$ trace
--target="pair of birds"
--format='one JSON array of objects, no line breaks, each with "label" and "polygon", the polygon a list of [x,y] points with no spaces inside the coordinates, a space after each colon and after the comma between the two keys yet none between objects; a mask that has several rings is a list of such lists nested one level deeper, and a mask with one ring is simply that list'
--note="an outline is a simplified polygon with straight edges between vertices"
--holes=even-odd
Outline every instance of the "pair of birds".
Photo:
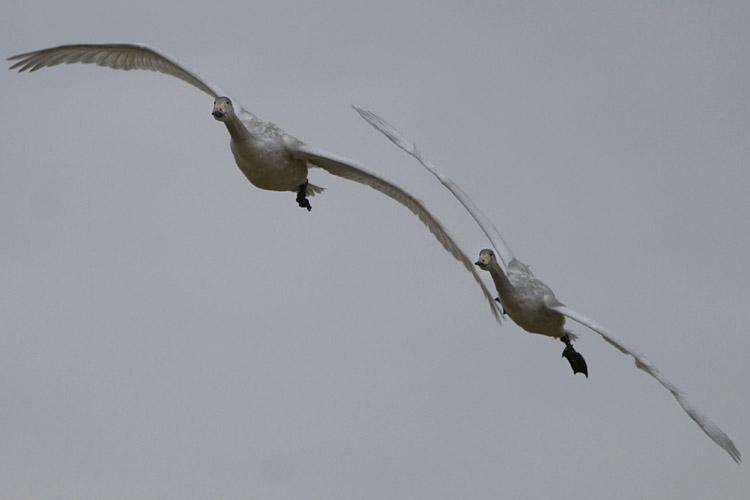
[{"label": "pair of birds", "polygon": [[[563,305],[548,286],[534,277],[527,266],[515,257],[495,227],[460,188],[425,159],[418,150],[387,122],[369,111],[354,107],[364,119],[399,147],[414,157],[449,189],[469,212],[487,236],[495,250],[481,250],[476,266],[490,273],[499,296],[496,300],[485,286],[468,257],[464,254],[439,221],[412,195],[353,161],[312,147],[287,134],[275,125],[261,120],[231,100],[222,89],[158,50],[141,44],[78,44],[60,46],[16,55],[8,59],[17,61],[10,69],[35,71],[41,68],[66,63],[91,63],[115,69],[130,70],[136,69],[156,71],[175,76],[214,97],[213,117],[226,126],[230,136],[230,147],[238,167],[252,184],[262,189],[294,192],[299,206],[309,211],[312,207],[308,198],[324,190],[308,182],[308,170],[312,167],[322,168],[331,174],[367,185],[404,205],[421,220],[444,248],[474,275],[498,323],[503,312],[526,331],[559,339],[565,344],[563,355],[569,362],[574,372],[589,375],[585,360],[573,347],[572,342],[577,336],[564,328],[566,316],[590,328],[623,353],[634,358],[636,366],[652,376],[671,392],[683,409],[714,442],[721,447],[739,464],[741,455],[729,437],[717,426],[689,403],[681,391],[671,384],[645,356],[624,344],[603,326]],[[498,263],[497,252],[505,269]]]}]

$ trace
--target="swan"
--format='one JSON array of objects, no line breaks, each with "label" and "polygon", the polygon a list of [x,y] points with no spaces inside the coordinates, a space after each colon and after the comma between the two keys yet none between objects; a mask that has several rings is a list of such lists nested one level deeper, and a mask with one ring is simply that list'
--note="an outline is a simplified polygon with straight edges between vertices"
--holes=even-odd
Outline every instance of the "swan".
[{"label": "swan", "polygon": [[489,271],[496,285],[502,305],[512,320],[525,330],[561,339],[567,345],[563,354],[568,360],[574,372],[581,372],[588,376],[586,366],[582,356],[573,349],[570,343],[574,336],[563,328],[566,317],[588,327],[621,352],[632,357],[637,367],[652,376],[671,393],[690,418],[719,446],[727,452],[736,463],[741,463],[741,454],[727,434],[687,400],[684,393],[663,376],[659,369],[638,351],[620,341],[612,332],[594,320],[567,307],[557,300],[549,287],[541,281],[534,277],[527,265],[516,259],[497,229],[476,206],[466,193],[425,159],[416,147],[387,122],[373,113],[355,106],[355,110],[371,125],[399,147],[415,158],[444,184],[464,206],[487,236],[506,267],[507,275],[502,270],[493,251],[489,249],[481,250],[476,266]]},{"label": "swan", "polygon": [[479,268],[489,272],[495,285],[505,312],[518,326],[531,333],[541,334],[560,339],[566,346],[562,354],[569,362],[574,373],[582,373],[588,378],[588,369],[584,357],[573,348],[572,342],[577,336],[564,328],[565,316],[554,308],[562,305],[548,286],[534,277],[523,263],[515,259],[509,263],[507,275],[499,265],[493,251],[489,249],[483,249],[476,264]]},{"label": "swan", "polygon": [[231,100],[219,86],[199,75],[163,52],[143,44],[82,44],[64,45],[25,53],[9,57],[9,61],[17,61],[8,69],[31,72],[64,63],[84,63],[124,70],[148,70],[164,73],[180,79],[215,98],[211,115],[226,126],[230,136],[230,148],[238,167],[251,183],[260,189],[295,192],[298,205],[310,211],[312,207],[307,197],[322,192],[324,188],[308,183],[308,168],[318,167],[334,175],[366,185],[399,202],[415,214],[449,253],[472,272],[490,306],[496,321],[501,322],[501,316],[491,294],[475,271],[470,260],[461,250],[440,222],[412,195],[353,161],[312,147],[293,137],[272,123],[263,121]]}]

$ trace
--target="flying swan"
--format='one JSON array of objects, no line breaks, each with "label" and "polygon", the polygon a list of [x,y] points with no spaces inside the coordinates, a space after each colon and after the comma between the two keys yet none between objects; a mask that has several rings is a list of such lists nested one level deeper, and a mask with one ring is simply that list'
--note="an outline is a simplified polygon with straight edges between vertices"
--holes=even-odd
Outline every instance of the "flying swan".
[{"label": "flying swan", "polygon": [[419,218],[447,251],[473,273],[487,300],[497,321],[501,322],[497,305],[472,265],[471,261],[461,250],[441,224],[416,198],[397,186],[379,177],[354,161],[314,148],[289,135],[272,123],[263,121],[233,102],[219,86],[195,73],[162,52],[142,44],[77,44],[59,46],[21,54],[7,59],[18,61],[9,68],[32,72],[45,67],[66,63],[84,63],[125,70],[148,70],[164,73],[180,79],[214,97],[213,118],[224,123],[230,135],[230,147],[238,167],[251,183],[260,189],[295,192],[298,206],[311,210],[308,198],[324,190],[308,182],[308,167],[322,168],[331,174],[369,186],[402,204]]},{"label": "flying swan", "polygon": [[712,440],[729,454],[735,462],[740,463],[741,455],[728,435],[689,402],[681,391],[665,378],[657,368],[643,354],[624,344],[609,330],[595,321],[567,307],[557,300],[549,287],[534,277],[527,265],[516,259],[496,228],[461,189],[432,165],[411,142],[406,139],[386,121],[371,112],[355,107],[355,110],[370,124],[400,148],[415,158],[444,184],[465,207],[487,236],[504,263],[506,272],[502,270],[492,250],[486,249],[481,251],[477,265],[482,269],[489,271],[496,285],[505,312],[522,328],[530,332],[561,339],[567,345],[563,354],[568,360],[574,372],[587,373],[585,362],[580,354],[573,350],[570,341],[575,336],[563,328],[566,317],[586,326],[601,335],[603,339],[625,354],[634,358],[636,366],[653,377],[671,393],[683,409]]}]

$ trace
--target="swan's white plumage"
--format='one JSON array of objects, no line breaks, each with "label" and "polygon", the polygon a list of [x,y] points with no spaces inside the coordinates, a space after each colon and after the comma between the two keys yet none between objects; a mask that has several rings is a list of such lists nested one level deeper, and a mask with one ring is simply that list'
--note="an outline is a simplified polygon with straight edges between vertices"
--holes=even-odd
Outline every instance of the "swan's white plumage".
[{"label": "swan's white plumage", "polygon": [[409,142],[387,122],[373,113],[363,109],[353,106],[356,111],[371,125],[381,132],[399,147],[414,157],[428,170],[440,180],[456,197],[473,217],[490,241],[500,256],[506,268],[515,257],[502,237],[491,222],[465,193],[454,183],[448,178],[437,170],[421,153],[414,144]]},{"label": "swan's white plumage", "polygon": [[[684,393],[663,376],[659,370],[644,355],[620,341],[612,332],[597,322],[579,313],[560,303],[555,298],[555,303],[549,303],[548,308],[585,326],[599,334],[603,339],[621,352],[634,358],[636,366],[653,377],[672,394],[686,413],[714,442],[728,453],[736,463],[740,463],[741,455],[729,436],[685,398]],[[387,122],[373,113],[356,107],[355,110],[369,123],[399,147],[415,158],[447,187],[469,212],[490,240],[493,246],[503,260],[510,274],[518,261],[514,256],[494,225],[482,213],[465,193],[449,179],[424,158],[413,143],[409,141]],[[553,292],[545,285],[539,289],[542,293]],[[527,272],[527,266],[520,264]],[[539,283],[543,283],[535,279]]]},{"label": "swan's white plumage", "polygon": [[351,160],[328,153],[306,145],[300,145],[295,151],[294,156],[306,160],[310,165],[324,169],[331,174],[369,186],[374,189],[399,202],[410,210],[425,224],[435,237],[454,258],[459,261],[470,271],[481,288],[485,297],[489,301],[493,314],[499,323],[500,317],[492,295],[482,281],[471,262],[452,239],[441,223],[428,212],[419,201],[409,194],[391,183],[380,178],[365,168]]},{"label": "swan's white plumage", "polygon": [[[501,322],[499,310],[491,294],[472,267],[471,262],[440,223],[424,206],[421,202],[402,189],[347,159],[312,148],[288,134],[274,124],[261,120],[229,99],[230,115],[222,117],[231,135],[231,148],[238,166],[251,183],[262,189],[286,191],[297,191],[306,180],[308,166],[319,167],[334,175],[367,185],[404,205],[420,219],[446,250],[472,272],[490,306],[496,321]],[[116,44],[78,44],[59,46],[21,54],[7,58],[16,62],[9,68],[33,72],[45,67],[73,63],[94,64],[120,70],[146,70],[164,73],[180,79],[208,94],[215,99],[228,98],[227,94],[216,84],[202,77],[165,53],[143,44],[120,43]],[[308,197],[321,192],[322,188],[309,184],[306,189]]]},{"label": "swan's white plumage", "polygon": [[12,56],[7,60],[18,60],[9,69],[16,69],[20,72],[27,71],[33,72],[45,67],[75,63],[94,64],[115,69],[130,70],[147,70],[164,73],[183,80],[215,98],[222,96],[228,96],[219,86],[188,69],[174,58],[163,53],[156,49],[143,44],[121,43],[123,44],[77,44],[54,47]]}]

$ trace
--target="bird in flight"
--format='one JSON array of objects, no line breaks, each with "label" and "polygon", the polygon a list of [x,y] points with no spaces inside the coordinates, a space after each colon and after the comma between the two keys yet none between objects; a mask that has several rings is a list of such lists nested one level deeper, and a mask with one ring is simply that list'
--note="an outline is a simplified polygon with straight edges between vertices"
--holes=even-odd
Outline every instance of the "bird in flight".
[{"label": "bird in flight", "polygon": [[[373,113],[355,106],[355,110],[371,125],[383,134],[396,145],[415,158],[447,187],[468,211],[489,239],[495,251],[487,249],[481,251],[476,265],[490,272],[499,294],[499,299],[508,315],[522,328],[530,332],[558,338],[567,345],[563,353],[570,363],[574,373],[581,372],[588,376],[587,368],[582,356],[573,349],[570,342],[574,337],[571,332],[564,329],[565,317],[569,318],[591,329],[621,352],[632,357],[637,367],[653,377],[672,394],[686,413],[714,442],[728,453],[736,463],[741,463],[741,454],[728,435],[688,401],[684,394],[661,374],[660,370],[641,353],[623,343],[609,330],[597,322],[567,307],[557,300],[549,287],[533,276],[528,266],[515,257],[497,229],[478,208],[464,191],[432,165],[416,147],[387,122]],[[496,251],[505,266],[505,272],[500,266],[495,255]]]},{"label": "bird in flight", "polygon": [[204,78],[159,50],[142,44],[75,44],[54,47],[12,56],[7,60],[16,61],[9,69],[32,72],[40,69],[65,63],[84,63],[124,70],[147,70],[164,73],[180,79],[208,94],[215,99],[211,116],[226,126],[230,136],[230,148],[238,167],[251,183],[261,189],[276,191],[293,191],[298,205],[310,211],[312,207],[307,197],[320,193],[324,189],[308,182],[308,169],[316,166],[333,175],[366,185],[382,193],[403,205],[416,215],[447,251],[473,273],[497,321],[502,321],[497,305],[472,265],[471,261],[461,250],[440,222],[412,195],[353,161],[312,147],[293,137],[272,123],[263,121],[232,100],[218,85]]}]

